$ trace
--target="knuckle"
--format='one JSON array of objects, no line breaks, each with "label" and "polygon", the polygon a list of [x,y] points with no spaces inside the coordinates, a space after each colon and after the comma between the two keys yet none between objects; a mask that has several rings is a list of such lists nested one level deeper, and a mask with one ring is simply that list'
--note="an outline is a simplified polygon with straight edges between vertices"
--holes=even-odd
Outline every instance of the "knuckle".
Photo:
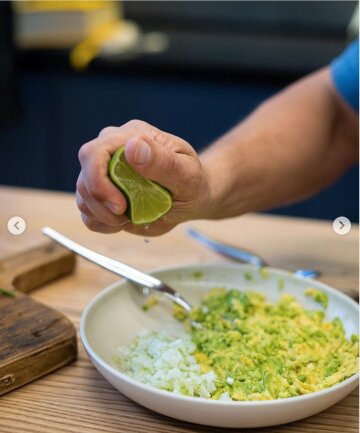
[{"label": "knuckle", "polygon": [[123,125],[124,127],[136,130],[138,132],[143,132],[146,127],[150,125],[149,124],[141,120],[137,119],[132,119]]},{"label": "knuckle", "polygon": [[76,182],[76,189],[81,195],[81,190],[83,187],[82,178],[81,180],[80,175]]},{"label": "knuckle", "polygon": [[168,156],[165,158],[163,158],[164,164],[164,170],[169,173],[176,173],[178,170],[178,161],[176,157],[170,152],[168,152]]},{"label": "knuckle", "polygon": [[150,137],[153,141],[158,143],[160,144],[164,144],[166,140],[166,136],[162,133],[162,131],[155,127],[151,125],[149,125],[149,133]]},{"label": "knuckle", "polygon": [[89,220],[87,224],[85,225],[92,231],[97,231],[98,225],[98,223],[93,220]]},{"label": "knuckle", "polygon": [[81,217],[83,222],[86,226],[86,227],[92,231],[96,231],[98,226],[98,223],[93,219],[84,214],[81,214]]},{"label": "knuckle", "polygon": [[166,135],[161,130],[150,124],[144,121],[136,119],[132,119],[122,126],[128,129],[135,131],[138,135],[144,135],[144,137],[150,137],[154,141],[164,145],[167,139]]},{"label": "knuckle", "polygon": [[135,127],[140,125],[142,122],[141,120],[137,119],[132,119],[125,123],[126,126],[135,126]]},{"label": "knuckle", "polygon": [[85,202],[82,200],[77,203],[78,209],[79,209],[81,213],[86,214],[90,213],[89,212],[89,209]]},{"label": "knuckle", "polygon": [[103,201],[104,197],[104,195],[103,191],[99,186],[99,185],[94,182],[93,181],[90,185],[89,193],[92,198],[96,201],[100,202]]},{"label": "knuckle", "polygon": [[104,200],[106,196],[106,193],[103,186],[103,181],[102,177],[99,173],[101,168],[97,161],[91,161],[88,166],[87,170],[87,174],[84,179],[85,183],[84,188],[86,188],[86,197],[89,196],[96,201],[100,202]]},{"label": "knuckle", "polygon": [[98,136],[100,137],[105,136],[116,131],[117,127],[112,126],[108,126],[104,128],[99,132]]},{"label": "knuckle", "polygon": [[87,226],[89,221],[89,218],[86,214],[82,213],[81,214],[81,218],[84,224]]},{"label": "knuckle", "polygon": [[89,145],[88,144],[84,144],[79,150],[78,154],[78,158],[81,163],[88,158],[88,157],[90,153]]},{"label": "knuckle", "polygon": [[79,194],[81,197],[82,199],[85,195],[85,187],[82,179],[80,176],[76,183],[76,189]]}]

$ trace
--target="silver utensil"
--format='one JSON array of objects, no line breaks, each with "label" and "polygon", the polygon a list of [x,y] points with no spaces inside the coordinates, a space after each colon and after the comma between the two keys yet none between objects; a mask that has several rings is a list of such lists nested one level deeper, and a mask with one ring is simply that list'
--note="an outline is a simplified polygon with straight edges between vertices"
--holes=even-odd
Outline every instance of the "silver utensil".
[{"label": "silver utensil", "polygon": [[60,233],[49,227],[44,227],[41,232],[57,243],[81,256],[89,261],[94,263],[116,274],[121,276],[142,288],[146,288],[158,291],[170,300],[181,307],[188,313],[191,311],[192,307],[190,303],[185,299],[175,290],[166,284],[156,278],[131,267],[120,262],[107,257],[93,251],[73,241]]},{"label": "silver utensil", "polygon": [[[261,257],[243,249],[236,247],[220,242],[208,237],[196,230],[192,228],[188,228],[186,233],[196,240],[214,251],[226,256],[242,262],[251,264],[256,266],[263,267],[268,266],[267,262]],[[302,277],[310,278],[314,278],[320,275],[320,272],[312,269],[299,269],[294,272],[295,275]]]}]

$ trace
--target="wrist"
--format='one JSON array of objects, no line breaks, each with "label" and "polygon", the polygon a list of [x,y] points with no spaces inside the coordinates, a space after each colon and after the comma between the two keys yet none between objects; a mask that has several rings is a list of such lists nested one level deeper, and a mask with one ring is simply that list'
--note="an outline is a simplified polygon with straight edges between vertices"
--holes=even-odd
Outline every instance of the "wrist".
[{"label": "wrist", "polygon": [[206,192],[203,196],[203,204],[200,219],[216,219],[221,218],[221,214],[219,209],[221,201],[221,194],[219,191],[219,185],[215,175],[216,171],[212,169],[206,161],[201,161],[203,171],[205,188],[204,188]]}]

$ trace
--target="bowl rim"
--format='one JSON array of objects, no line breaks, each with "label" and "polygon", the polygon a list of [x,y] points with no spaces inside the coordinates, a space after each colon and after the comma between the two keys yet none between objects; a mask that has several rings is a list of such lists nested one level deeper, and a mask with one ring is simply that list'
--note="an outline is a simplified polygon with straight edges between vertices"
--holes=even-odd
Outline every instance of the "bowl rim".
[{"label": "bowl rim", "polygon": [[[307,394],[291,397],[267,400],[232,401],[207,399],[203,397],[195,397],[176,394],[170,391],[162,390],[147,384],[138,381],[129,376],[112,366],[100,357],[92,347],[86,335],[86,320],[92,308],[102,299],[118,287],[127,283],[127,279],[122,279],[103,289],[93,297],[83,310],[80,320],[80,337],[85,350],[90,358],[92,359],[104,369],[116,377],[138,389],[147,392],[152,392],[158,396],[200,405],[208,404],[226,407],[248,407],[257,406],[264,407],[287,403],[294,404],[298,402],[321,398],[347,387],[351,385],[359,380],[359,372],[339,383],[328,388]],[[152,275],[162,272],[185,270],[190,270],[194,268],[211,268],[215,267],[230,268],[245,268],[257,270],[262,267],[249,264],[235,263],[213,263],[187,264],[161,267],[146,272]],[[314,279],[298,276],[291,272],[277,268],[267,266],[266,269],[272,274],[289,277],[298,280],[308,282],[314,282],[316,286],[324,289],[342,298],[356,309],[359,315],[359,305],[352,298],[338,290],[324,283]]]}]

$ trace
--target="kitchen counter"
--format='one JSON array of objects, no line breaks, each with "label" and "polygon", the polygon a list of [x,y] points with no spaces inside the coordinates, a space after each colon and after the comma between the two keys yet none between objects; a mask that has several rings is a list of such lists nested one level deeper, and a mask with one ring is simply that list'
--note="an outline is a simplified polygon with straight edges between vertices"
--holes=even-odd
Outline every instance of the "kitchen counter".
[{"label": "kitchen counter", "polygon": [[[177,421],[152,412],[134,403],[114,389],[93,367],[79,341],[79,354],[76,362],[30,384],[0,397],[0,433],[40,433],[144,432],[220,432],[224,430]],[[91,232],[83,226],[72,194],[2,187],[0,191],[0,257],[26,249],[46,241],[40,231],[42,226],[49,225],[88,247],[143,270],[169,265],[227,261],[228,260],[206,249],[187,237],[184,230],[188,224],[181,225],[168,234],[145,243],[142,238],[124,233],[113,235],[103,235]],[[354,224],[350,233],[344,237],[335,234],[329,221],[310,220],[254,214],[219,222],[197,221],[191,225],[220,240],[249,249],[264,257],[272,266],[292,270],[299,268],[313,268],[322,272],[320,279],[355,297],[358,289],[358,226]],[[79,258],[75,273],[34,291],[31,296],[35,299],[61,311],[78,327],[81,313],[84,307],[100,290],[116,281],[117,277]],[[252,433],[263,431],[267,433],[304,432],[319,433],[358,432],[358,389],[326,411],[301,421],[278,427],[251,430]],[[23,217],[27,224],[27,230],[21,236],[13,236],[7,232],[6,225],[9,218],[15,215]]]}]

